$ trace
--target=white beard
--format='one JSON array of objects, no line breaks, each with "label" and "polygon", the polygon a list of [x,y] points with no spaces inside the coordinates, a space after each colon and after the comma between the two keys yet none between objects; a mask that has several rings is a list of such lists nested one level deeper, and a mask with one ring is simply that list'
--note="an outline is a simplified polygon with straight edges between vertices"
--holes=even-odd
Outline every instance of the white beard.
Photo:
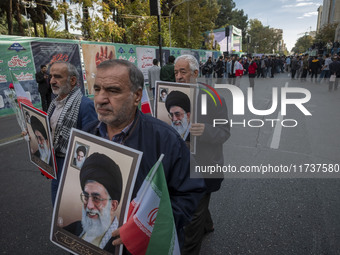
[{"label": "white beard", "polygon": [[50,156],[50,151],[48,147],[46,142],[44,141],[42,146],[42,148],[40,144],[38,147],[40,155],[40,159],[47,163],[48,165]]},{"label": "white beard", "polygon": [[[105,233],[110,226],[111,224],[111,203],[108,201],[107,205],[102,209],[102,213],[101,213],[97,210],[91,210],[82,208],[82,219],[81,223],[83,228],[84,233],[86,233],[86,236],[84,240],[90,242],[96,238],[105,234]],[[87,212],[90,212],[95,213],[98,215],[98,219],[92,219],[87,216]]]},{"label": "white beard", "polygon": [[81,168],[84,162],[85,158],[83,158],[83,159],[79,161],[76,159],[76,166],[79,168]]},{"label": "white beard", "polygon": [[181,121],[176,121],[175,120],[176,124],[180,123],[180,125],[175,125],[173,121],[172,123],[172,127],[179,133],[182,138],[183,138],[187,130],[189,125],[187,116],[186,113]]}]

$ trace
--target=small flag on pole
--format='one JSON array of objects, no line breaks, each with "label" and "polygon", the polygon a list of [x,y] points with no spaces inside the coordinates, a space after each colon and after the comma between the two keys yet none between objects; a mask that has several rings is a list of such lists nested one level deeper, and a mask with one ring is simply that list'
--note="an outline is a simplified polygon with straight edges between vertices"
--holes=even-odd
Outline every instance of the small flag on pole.
[{"label": "small flag on pole", "polygon": [[13,82],[14,89],[16,93],[16,95],[18,102],[23,103],[27,104],[25,105],[33,106],[32,102],[31,101],[24,90],[20,83],[12,72],[10,69],[10,71]]},{"label": "small flag on pole", "polygon": [[155,254],[180,254],[179,246],[177,236],[169,194],[162,164],[161,162],[164,155],[163,154],[150,171],[139,190],[135,199],[130,203],[128,221],[120,228],[120,236],[123,243],[130,253],[134,255]]},{"label": "small flag on pole", "polygon": [[151,106],[150,101],[148,94],[148,93],[145,87],[144,86],[141,102],[141,111],[144,113],[148,113],[152,114]]}]

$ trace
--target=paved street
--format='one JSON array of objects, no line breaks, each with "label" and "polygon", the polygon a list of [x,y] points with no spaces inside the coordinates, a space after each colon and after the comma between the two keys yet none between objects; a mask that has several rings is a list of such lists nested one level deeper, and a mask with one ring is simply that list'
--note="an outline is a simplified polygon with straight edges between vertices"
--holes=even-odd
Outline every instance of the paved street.
[{"label": "paved street", "polygon": [[[268,176],[257,174],[250,179],[248,175],[226,175],[221,189],[212,195],[210,207],[214,221],[215,231],[204,238],[201,251],[201,255],[226,254],[258,254],[262,255],[283,254],[340,254],[340,179],[332,178],[321,178],[327,176],[321,174],[316,178],[301,178],[297,175]],[[295,106],[288,106],[286,119],[295,119],[299,124],[293,128],[284,128],[275,133],[275,128],[266,123],[263,127],[257,128],[235,125],[231,130],[232,135],[224,146],[225,163],[238,167],[265,164],[279,165],[302,164],[340,164],[340,91],[330,93],[326,84],[301,83],[291,79],[285,74],[280,74],[276,79],[256,79],[255,84],[254,107],[258,109],[269,109],[272,103],[271,96],[271,87],[305,87],[311,92],[312,98],[305,106],[313,116],[304,116]],[[27,144],[22,140],[17,141],[20,130],[13,116],[0,118],[0,160],[2,164],[0,171],[0,200],[2,204],[0,211],[0,254],[69,254],[49,241],[49,234],[52,215],[52,209],[50,197],[50,183],[28,159]],[[230,93],[224,89],[218,89],[219,94],[226,98],[229,112],[229,118],[239,122],[243,119],[277,119],[280,106],[272,115],[255,117],[246,109],[246,117],[232,116],[232,102]],[[248,78],[244,77],[241,82],[241,89],[245,92],[249,83]],[[310,177],[316,176],[310,173]]]}]

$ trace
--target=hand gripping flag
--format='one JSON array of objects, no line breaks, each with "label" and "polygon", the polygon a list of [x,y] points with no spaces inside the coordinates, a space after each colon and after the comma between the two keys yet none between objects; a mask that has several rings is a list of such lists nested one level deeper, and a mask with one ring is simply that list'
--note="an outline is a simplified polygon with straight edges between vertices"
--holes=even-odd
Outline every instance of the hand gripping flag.
[{"label": "hand gripping flag", "polygon": [[128,221],[120,228],[120,237],[123,243],[130,253],[134,255],[155,254],[180,254],[176,228],[174,222],[173,214],[166,181],[163,168],[161,161],[164,155],[162,154],[160,158],[152,168],[147,176],[138,192],[136,197],[130,204],[128,216]]}]

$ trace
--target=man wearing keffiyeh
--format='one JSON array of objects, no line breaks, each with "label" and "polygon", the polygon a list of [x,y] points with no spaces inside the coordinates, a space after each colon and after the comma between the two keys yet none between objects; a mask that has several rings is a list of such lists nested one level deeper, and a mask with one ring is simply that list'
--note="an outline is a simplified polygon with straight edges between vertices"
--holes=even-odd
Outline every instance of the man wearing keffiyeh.
[{"label": "man wearing keffiyeh", "polygon": [[71,63],[58,61],[53,63],[50,69],[50,82],[52,91],[57,97],[52,102],[47,112],[48,114],[52,131],[53,142],[56,158],[58,171],[57,172],[57,179],[53,179],[51,188],[52,202],[54,204],[64,161],[71,129],[76,128],[81,129],[90,122],[97,119],[97,116],[95,111],[93,102],[88,98],[83,95],[77,83],[78,79],[78,71]]}]

